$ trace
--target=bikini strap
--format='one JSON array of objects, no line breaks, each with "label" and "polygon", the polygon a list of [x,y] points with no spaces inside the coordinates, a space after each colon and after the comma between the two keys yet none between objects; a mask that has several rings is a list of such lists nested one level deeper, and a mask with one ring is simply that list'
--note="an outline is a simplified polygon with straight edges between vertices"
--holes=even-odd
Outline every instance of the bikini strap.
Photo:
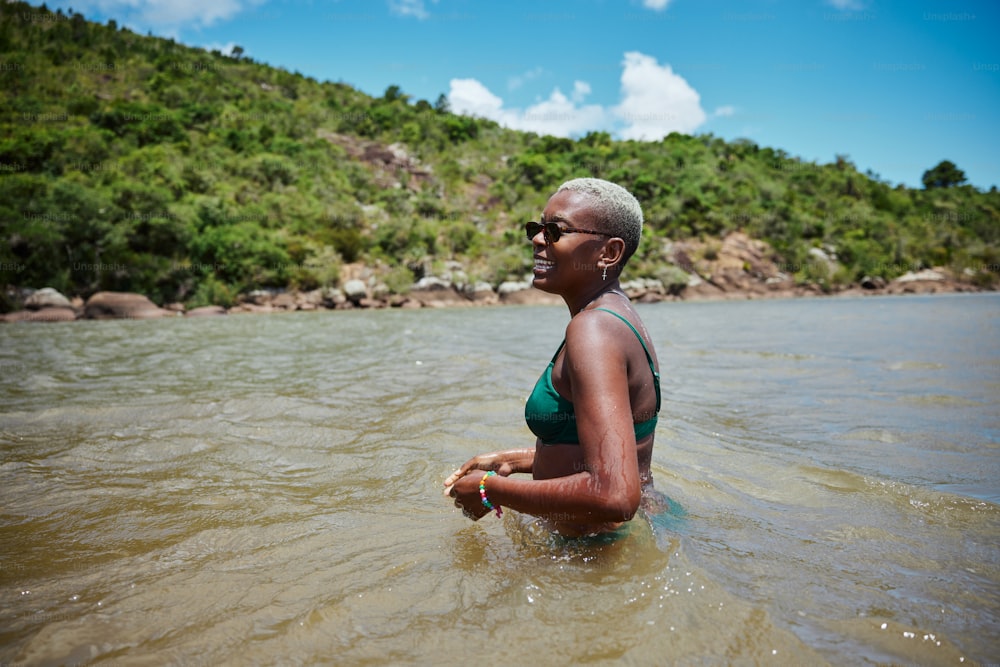
[{"label": "bikini strap", "polygon": [[617,317],[627,325],[633,332],[642,346],[648,362],[649,366],[654,378],[654,387],[656,395],[656,412],[659,413],[661,406],[660,381],[660,376],[655,368],[653,360],[644,340],[638,331],[630,321],[620,314],[607,308],[600,307],[593,309],[607,312]]},{"label": "bikini strap", "polygon": [[551,359],[550,364],[554,364],[555,361],[561,351],[562,351],[566,344],[566,339],[564,338],[562,342]]}]

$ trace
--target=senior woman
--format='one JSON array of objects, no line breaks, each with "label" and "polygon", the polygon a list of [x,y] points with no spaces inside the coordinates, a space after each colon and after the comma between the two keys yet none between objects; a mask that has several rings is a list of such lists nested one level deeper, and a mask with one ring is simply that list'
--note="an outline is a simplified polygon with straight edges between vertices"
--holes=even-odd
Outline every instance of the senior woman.
[{"label": "senior woman", "polygon": [[[652,490],[650,466],[660,395],[658,367],[649,334],[619,283],[620,272],[639,244],[644,216],[637,199],[621,186],[601,179],[581,178],[565,182],[548,201],[539,221],[525,224],[534,252],[533,287],[561,296],[572,315],[564,339],[532,391],[525,408],[526,423],[537,437],[535,448],[510,450],[477,455],[445,480],[446,492],[467,517],[477,520],[494,509],[499,517],[504,507],[539,517],[556,533],[569,538],[617,531],[637,513],[645,488]],[[512,477],[513,473],[530,473],[531,479]]]}]

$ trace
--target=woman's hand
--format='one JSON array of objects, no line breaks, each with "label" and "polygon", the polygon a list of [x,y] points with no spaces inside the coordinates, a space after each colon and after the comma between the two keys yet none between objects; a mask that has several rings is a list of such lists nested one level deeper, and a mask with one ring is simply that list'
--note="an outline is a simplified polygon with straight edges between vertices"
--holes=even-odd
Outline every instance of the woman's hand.
[{"label": "woman's hand", "polygon": [[531,471],[534,455],[534,449],[517,449],[478,455],[467,461],[457,470],[452,473],[444,482],[444,495],[450,495],[451,487],[459,480],[474,471],[494,471],[501,476],[508,476],[514,473]]},{"label": "woman's hand", "polygon": [[477,475],[467,475],[460,478],[453,484],[449,486],[447,493],[455,499],[454,503],[456,508],[461,509],[464,516],[473,520],[477,521],[488,513],[490,509],[483,505],[479,490],[479,485],[482,478]]},{"label": "woman's hand", "polygon": [[444,481],[444,495],[455,499],[455,506],[463,511],[463,515],[476,521],[490,511],[482,502],[479,492],[479,484],[482,479],[482,474],[493,471],[503,478],[515,473],[531,473],[533,466],[535,449],[515,449],[478,455],[467,461]]}]

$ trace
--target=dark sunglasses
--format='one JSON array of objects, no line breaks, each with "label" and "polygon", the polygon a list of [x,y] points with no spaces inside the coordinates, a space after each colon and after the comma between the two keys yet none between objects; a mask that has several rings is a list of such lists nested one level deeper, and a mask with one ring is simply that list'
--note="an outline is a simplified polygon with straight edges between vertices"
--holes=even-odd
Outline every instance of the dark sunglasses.
[{"label": "dark sunglasses", "polygon": [[562,234],[567,233],[583,233],[611,237],[612,235],[604,232],[566,227],[559,227],[557,223],[553,222],[541,223],[532,221],[525,223],[525,229],[528,240],[532,240],[539,232],[543,232],[543,234],[546,244],[552,244],[558,241]]}]

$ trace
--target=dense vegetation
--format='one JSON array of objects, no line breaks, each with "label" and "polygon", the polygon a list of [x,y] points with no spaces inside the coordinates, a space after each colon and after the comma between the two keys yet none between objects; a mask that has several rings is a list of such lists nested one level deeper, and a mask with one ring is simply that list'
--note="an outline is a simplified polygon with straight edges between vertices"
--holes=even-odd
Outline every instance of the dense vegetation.
[{"label": "dense vegetation", "polygon": [[[867,274],[892,278],[914,267],[940,265],[973,270],[983,283],[994,283],[1000,258],[1000,194],[963,185],[964,173],[948,161],[927,170],[923,190],[893,187],[872,174],[861,174],[844,155],[829,164],[808,163],[752,142],[673,134],[658,142],[616,141],[601,131],[576,140],[506,130],[493,122],[450,114],[445,99],[415,101],[394,86],[375,99],[341,83],[324,83],[241,57],[196,49],[156,38],[21,3],[0,3],[0,90],[4,110],[0,146],[0,285],[56,288],[73,296],[105,289],[143,292],[159,302],[230,303],[239,292],[260,287],[312,288],[337,285],[343,263],[361,261],[374,268],[392,289],[403,290],[422,274],[442,271],[446,262],[459,261],[470,278],[494,283],[526,272],[530,259],[519,223],[538,214],[551,190],[566,178],[590,175],[617,181],[632,190],[644,205],[648,223],[629,277],[669,276],[663,250],[667,239],[720,236],[736,228],[768,241],[800,282],[852,283]],[[841,267],[831,276],[827,264],[810,260],[812,247],[834,248]]]}]

